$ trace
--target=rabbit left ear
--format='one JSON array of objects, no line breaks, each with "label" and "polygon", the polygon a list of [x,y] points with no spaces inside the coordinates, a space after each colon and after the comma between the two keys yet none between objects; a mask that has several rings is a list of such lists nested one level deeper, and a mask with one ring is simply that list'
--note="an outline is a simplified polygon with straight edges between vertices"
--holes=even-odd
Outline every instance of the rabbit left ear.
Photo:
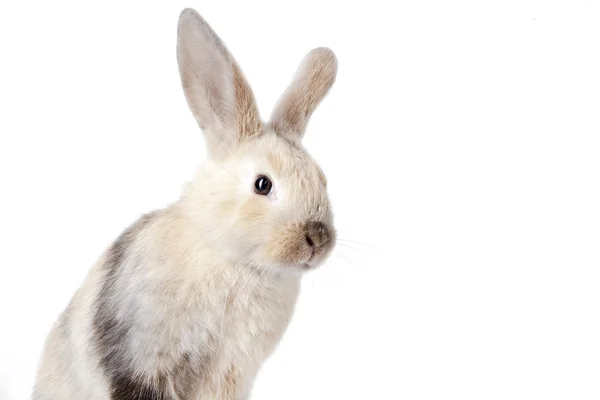
[{"label": "rabbit left ear", "polygon": [[204,131],[209,152],[213,154],[227,152],[241,140],[261,133],[261,122],[252,91],[233,58],[221,40],[201,16],[195,10],[187,8],[180,15],[178,27],[177,57],[182,85],[189,106],[200,127]]},{"label": "rabbit left ear", "polygon": [[316,48],[309,52],[302,61],[291,83],[279,100],[271,118],[270,125],[276,133],[293,140],[301,140],[311,115],[334,83],[337,72],[337,60],[333,51],[327,48]]}]

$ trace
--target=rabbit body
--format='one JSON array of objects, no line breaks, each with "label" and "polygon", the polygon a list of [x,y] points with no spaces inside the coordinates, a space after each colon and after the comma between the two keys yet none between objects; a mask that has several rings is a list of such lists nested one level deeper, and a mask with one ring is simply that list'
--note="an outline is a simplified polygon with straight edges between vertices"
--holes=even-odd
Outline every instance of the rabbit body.
[{"label": "rabbit body", "polygon": [[173,230],[174,226],[186,223],[178,214],[177,207],[165,210],[143,216],[110,247],[90,272],[87,278],[55,325],[48,339],[38,380],[36,399],[187,399],[233,399],[244,398],[261,362],[274,348],[285,329],[291,316],[299,290],[299,274],[272,275],[258,272],[249,265],[232,265],[192,237],[185,237],[185,229]]},{"label": "rabbit body", "polygon": [[246,400],[260,366],[278,344],[293,314],[303,272],[323,264],[335,244],[335,234],[324,174],[300,144],[309,117],[334,81],[337,65],[334,54],[326,48],[315,49],[307,55],[267,124],[259,118],[252,92],[231,55],[215,33],[195,10],[183,10],[178,25],[177,53],[183,89],[192,112],[205,135],[209,155],[178,200],[166,208],[143,215],[117,238],[103,253],[52,328],[43,351],[32,396],[34,400],[192,400],[207,399]]}]

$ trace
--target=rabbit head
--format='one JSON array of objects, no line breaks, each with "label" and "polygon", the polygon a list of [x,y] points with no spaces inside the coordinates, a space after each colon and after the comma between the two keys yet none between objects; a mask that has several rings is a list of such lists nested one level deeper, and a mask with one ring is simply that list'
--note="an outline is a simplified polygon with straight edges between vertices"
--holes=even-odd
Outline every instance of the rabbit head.
[{"label": "rabbit head", "polygon": [[219,38],[199,14],[190,8],[181,13],[178,26],[177,56],[182,84],[187,102],[204,135],[207,147],[207,159],[185,191],[183,197],[186,215],[190,217],[199,237],[231,262],[242,264],[253,263],[256,267],[277,271],[282,269],[299,271],[314,268],[326,259],[335,244],[335,231],[331,209],[326,189],[327,182],[321,169],[302,147],[301,140],[311,114],[333,84],[337,70],[337,61],[332,51],[326,48],[313,49],[303,60],[290,85],[281,97],[268,123],[263,123],[258,112],[253,93],[232,56]]}]

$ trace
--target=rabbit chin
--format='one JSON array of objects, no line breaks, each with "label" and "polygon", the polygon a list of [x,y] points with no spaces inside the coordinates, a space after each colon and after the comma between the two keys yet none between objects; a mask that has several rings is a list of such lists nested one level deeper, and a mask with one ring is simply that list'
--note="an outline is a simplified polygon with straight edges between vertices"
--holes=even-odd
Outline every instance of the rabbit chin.
[{"label": "rabbit chin", "polygon": [[268,257],[257,255],[252,259],[256,260],[255,264],[256,268],[279,275],[280,274],[285,274],[289,273],[294,274],[298,274],[315,269],[322,265],[324,260],[319,260],[313,259],[310,255],[295,260],[283,259],[280,257]]},{"label": "rabbit chin", "polygon": [[325,262],[329,255],[331,249],[316,251],[309,246],[305,245],[294,245],[286,246],[277,241],[273,241],[255,246],[247,246],[239,243],[240,246],[233,246],[221,249],[222,253],[232,264],[245,266],[252,265],[259,270],[263,270],[267,273],[272,273],[276,275],[285,274],[299,274],[319,268]]},{"label": "rabbit chin", "polygon": [[231,264],[246,267],[251,265],[258,270],[264,270],[264,273],[272,273],[277,275],[291,273],[293,274],[315,269],[323,263],[324,259],[313,257],[312,251],[308,249],[302,251],[296,248],[286,249],[276,249],[280,251],[274,251],[270,243],[259,245],[242,244],[238,242],[237,245],[229,244],[229,246],[214,246],[218,253]]},{"label": "rabbit chin", "polygon": [[263,267],[277,272],[286,271],[293,273],[302,273],[308,271],[314,270],[322,266],[328,258],[334,247],[335,243],[333,241],[329,244],[319,249],[313,249],[309,246],[304,245],[298,246],[281,247],[277,246],[279,251],[272,252],[273,249],[266,245],[267,252],[263,251],[261,255],[256,258]]}]

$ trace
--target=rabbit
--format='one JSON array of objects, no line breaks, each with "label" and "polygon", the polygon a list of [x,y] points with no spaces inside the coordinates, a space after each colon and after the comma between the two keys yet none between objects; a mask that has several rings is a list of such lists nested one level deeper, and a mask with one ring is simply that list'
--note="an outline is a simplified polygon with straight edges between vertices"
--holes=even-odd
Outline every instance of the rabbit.
[{"label": "rabbit", "polygon": [[260,119],[253,93],[234,59],[216,33],[194,9],[185,9],[180,13],[177,30],[177,58],[184,95],[206,141],[207,156],[189,183],[183,186],[180,198],[166,207],[141,216],[103,252],[52,327],[41,354],[32,394],[32,400],[127,400],[248,399],[258,370],[278,345],[293,315],[303,273],[321,266],[335,248],[336,236],[325,175],[301,144],[310,116],[335,82],[338,60],[329,48],[315,48],[305,56],[291,82],[276,105],[269,123]]}]

